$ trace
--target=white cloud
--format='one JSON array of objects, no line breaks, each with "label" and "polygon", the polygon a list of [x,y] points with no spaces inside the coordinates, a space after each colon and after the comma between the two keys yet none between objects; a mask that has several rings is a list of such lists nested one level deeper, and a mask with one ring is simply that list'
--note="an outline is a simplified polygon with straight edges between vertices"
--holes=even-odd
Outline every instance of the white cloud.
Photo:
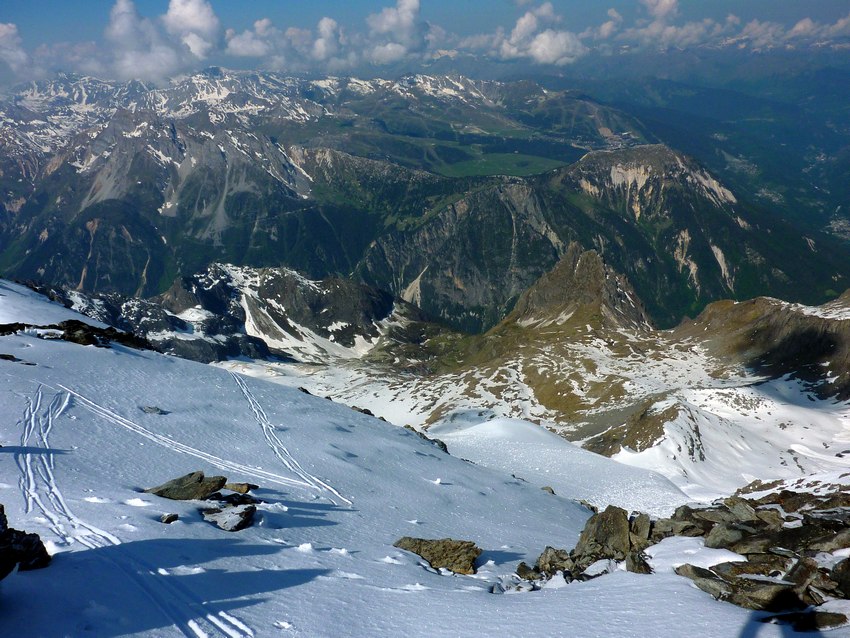
[{"label": "white cloud", "polygon": [[21,39],[18,32],[17,25],[13,23],[0,23],[0,60],[7,65],[14,73],[19,74],[23,72],[30,64],[30,60],[28,55],[23,48]]},{"label": "white cloud", "polygon": [[164,81],[184,66],[185,62],[180,50],[165,38],[151,21],[139,15],[132,0],[117,0],[110,13],[110,20],[105,32],[105,37],[111,48],[111,67],[114,74],[120,79],[139,79],[156,82]]},{"label": "white cloud", "polygon": [[225,34],[225,39],[227,43],[225,53],[231,55],[238,57],[264,57],[270,54],[273,48],[271,44],[260,36],[258,32],[250,30],[246,30],[239,34],[235,33],[234,29],[228,29]]},{"label": "white cloud", "polygon": [[607,12],[609,19],[598,27],[592,27],[587,29],[580,34],[579,38],[592,38],[598,40],[606,40],[611,38],[620,28],[623,22],[623,17],[615,8],[609,8]]},{"label": "white cloud", "polygon": [[678,11],[678,0],[641,0],[641,3],[645,6],[652,17],[656,20],[663,21],[675,17]]},{"label": "white cloud", "polygon": [[420,0],[397,0],[396,7],[384,7],[380,13],[369,15],[366,20],[369,27],[372,42],[368,56],[377,64],[384,64],[397,61],[412,53],[417,53],[422,51],[427,47],[428,25],[420,19]]},{"label": "white cloud", "polygon": [[573,62],[587,51],[575,34],[564,31],[555,31],[550,28],[534,36],[528,47],[528,54],[535,62],[543,64],[565,65]]},{"label": "white cloud", "polygon": [[338,23],[330,17],[323,17],[319,22],[317,26],[318,36],[312,46],[312,56],[315,60],[324,61],[331,59],[340,51],[340,31]]},{"label": "white cloud", "polygon": [[220,28],[220,23],[213,9],[207,0],[170,0],[167,12],[162,17],[162,21],[169,33],[179,38],[189,49],[194,56],[200,59],[206,58],[214,47]]},{"label": "white cloud", "polygon": [[470,39],[465,40],[467,45],[479,44],[484,45],[489,44],[495,53],[503,59],[511,59],[528,58],[537,63],[560,65],[571,63],[587,52],[587,48],[581,43],[578,36],[572,32],[543,27],[560,21],[560,17],[555,12],[553,6],[549,1],[524,13],[516,22],[509,36],[505,36],[503,31],[498,31],[490,37],[478,36],[476,40]]}]

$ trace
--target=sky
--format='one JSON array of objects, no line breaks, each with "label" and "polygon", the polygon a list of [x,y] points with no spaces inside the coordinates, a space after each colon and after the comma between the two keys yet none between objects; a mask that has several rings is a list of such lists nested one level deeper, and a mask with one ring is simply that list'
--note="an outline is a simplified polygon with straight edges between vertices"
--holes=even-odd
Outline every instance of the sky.
[{"label": "sky", "polygon": [[339,74],[408,67],[412,70],[435,58],[471,56],[494,63],[505,62],[552,69],[568,67],[591,55],[699,47],[727,47],[743,51],[847,47],[850,40],[850,4],[845,0],[821,0],[807,3],[791,0],[459,0],[2,0],[0,7],[0,83],[31,80],[61,71],[88,74],[111,79],[165,83],[170,77],[209,66]]}]

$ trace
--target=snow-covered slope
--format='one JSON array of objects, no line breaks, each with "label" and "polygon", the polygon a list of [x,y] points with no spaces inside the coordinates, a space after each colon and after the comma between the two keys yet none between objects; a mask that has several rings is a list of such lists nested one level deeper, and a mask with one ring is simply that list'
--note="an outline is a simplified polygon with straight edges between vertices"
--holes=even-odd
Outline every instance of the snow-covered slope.
[{"label": "snow-covered slope", "polygon": [[[0,351],[21,361],[0,360],[0,405],[6,417],[0,424],[0,499],[13,526],[40,533],[55,556],[48,569],[15,574],[3,582],[0,634],[11,636],[388,636],[411,635],[728,636],[759,629],[748,612],[712,599],[666,569],[677,560],[666,555],[656,575],[642,576],[621,572],[594,581],[513,596],[489,594],[492,584],[509,580],[518,560],[532,561],[545,545],[572,547],[589,512],[582,506],[505,474],[446,455],[411,433],[323,399],[223,370],[143,351],[86,347],[24,332],[0,337]],[[201,521],[198,503],[167,501],[138,490],[197,469],[261,485],[258,523],[232,535]],[[440,574],[391,544],[401,535],[471,539],[484,549],[476,576]],[[0,316],[44,325],[68,313],[4,282]],[[607,491],[625,490],[624,476],[609,472],[610,460],[575,469]],[[178,513],[181,520],[168,526],[158,522],[161,513]],[[759,636],[780,636],[779,628],[765,626]],[[141,410],[154,405],[163,413]]]}]

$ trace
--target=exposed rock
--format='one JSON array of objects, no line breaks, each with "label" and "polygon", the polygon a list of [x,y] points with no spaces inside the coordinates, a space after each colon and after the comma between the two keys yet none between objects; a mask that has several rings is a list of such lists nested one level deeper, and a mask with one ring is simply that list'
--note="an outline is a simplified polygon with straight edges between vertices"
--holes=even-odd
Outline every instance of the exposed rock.
[{"label": "exposed rock", "polygon": [[732,515],[734,515],[737,520],[744,522],[757,520],[756,511],[747,500],[737,496],[733,496],[724,500],[724,504]]},{"label": "exposed rock", "polygon": [[728,601],[745,608],[763,611],[780,611],[798,609],[806,607],[795,590],[795,586],[791,583],[784,583],[773,580],[761,580],[754,578],[736,579],[732,587],[732,593],[728,596]]},{"label": "exposed rock", "polygon": [[156,406],[140,406],[140,408],[144,413],[149,414],[166,415],[170,413]]},{"label": "exposed rock", "polygon": [[32,570],[45,567],[50,563],[51,558],[39,536],[34,533],[29,533],[8,527],[4,506],[0,503],[0,579],[4,578],[18,566],[20,571]]},{"label": "exposed rock", "polygon": [[759,619],[763,622],[774,622],[782,624],[789,624],[796,632],[811,632],[831,629],[848,624],[848,618],[843,614],[834,612],[814,611],[810,611],[782,614]]},{"label": "exposed rock", "polygon": [[430,437],[418,430],[407,424],[402,427],[411,431],[422,439],[432,444],[438,448],[444,453],[448,453],[448,449],[446,445],[442,440],[435,438]]},{"label": "exposed rock", "polygon": [[160,521],[165,524],[170,524],[179,520],[179,515],[175,513],[166,513],[161,516]]},{"label": "exposed rock", "polygon": [[581,570],[600,558],[619,560],[624,560],[630,549],[630,529],[627,511],[623,509],[610,504],[604,511],[594,515],[587,521],[572,556]]},{"label": "exposed rock", "polygon": [[242,482],[238,482],[234,483],[229,482],[224,484],[223,488],[237,493],[244,494],[259,488],[259,486],[254,484]]},{"label": "exposed rock", "polygon": [[548,545],[538,558],[535,566],[536,572],[550,576],[558,572],[571,573],[576,569],[575,564],[569,552],[565,550],[557,549]]},{"label": "exposed rock", "polygon": [[850,598],[850,559],[846,558],[834,566],[830,573],[832,580],[836,582],[838,590],[845,598]]},{"label": "exposed rock", "polygon": [[196,471],[186,475],[167,482],[159,486],[143,490],[147,493],[174,500],[203,500],[224,486],[228,480],[222,476],[205,477],[203,471]]},{"label": "exposed rock", "polygon": [[641,513],[632,518],[629,524],[629,529],[630,545],[633,549],[642,550],[651,545],[649,540],[652,524],[649,514]]},{"label": "exposed rock", "polygon": [[729,548],[742,539],[744,535],[742,531],[729,524],[723,523],[715,525],[705,537],[705,546],[709,548]]},{"label": "exposed rock", "polygon": [[628,554],[625,562],[626,570],[630,572],[641,574],[651,574],[653,571],[647,560],[646,555],[638,551],[633,551]]},{"label": "exposed rock", "polygon": [[251,504],[243,505],[227,506],[223,508],[212,508],[201,510],[204,519],[209,522],[214,524],[224,531],[235,532],[249,527],[253,522],[254,515],[256,511],[256,506]]},{"label": "exposed rock", "polygon": [[552,495],[556,495],[554,489],[550,486],[542,486],[541,489],[542,490]]},{"label": "exposed rock", "polygon": [[729,582],[742,575],[754,575],[778,577],[785,573],[790,563],[789,559],[771,554],[754,555],[752,560],[744,561],[733,561],[717,564],[711,567],[711,571]]},{"label": "exposed rock", "polygon": [[756,510],[756,515],[758,519],[767,525],[769,531],[776,531],[782,528],[785,522],[785,521],[781,514],[776,509],[764,509],[760,510]]},{"label": "exposed rock", "polygon": [[216,492],[208,496],[206,500],[211,500],[233,505],[257,504],[263,502],[250,494],[236,492],[224,495],[219,492]]},{"label": "exposed rock", "polygon": [[516,569],[516,573],[518,577],[524,580],[529,580],[529,581],[538,579],[541,575],[540,572],[530,566],[524,562],[520,562]]},{"label": "exposed rock", "polygon": [[710,594],[716,599],[725,599],[731,594],[732,590],[731,585],[717,576],[709,570],[687,563],[675,568],[675,573],[690,579],[700,589]]},{"label": "exposed rock", "polygon": [[415,553],[427,561],[435,569],[444,568],[456,573],[470,575],[476,573],[474,562],[482,552],[472,541],[456,540],[450,538],[438,539],[427,539],[408,537],[402,537],[394,543],[395,547]]}]

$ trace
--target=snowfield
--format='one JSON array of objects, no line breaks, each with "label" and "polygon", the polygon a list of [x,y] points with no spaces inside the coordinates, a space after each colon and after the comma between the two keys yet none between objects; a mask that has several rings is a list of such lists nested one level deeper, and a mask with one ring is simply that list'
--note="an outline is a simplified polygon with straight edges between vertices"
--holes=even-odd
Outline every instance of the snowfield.
[{"label": "snowfield", "polygon": [[[477,463],[446,454],[410,432],[317,396],[222,369],[119,346],[107,349],[43,339],[30,330],[0,337],[0,351],[21,361],[1,360],[0,497],[12,526],[40,534],[55,558],[47,569],[14,574],[0,583],[0,636],[178,636],[199,637],[324,636],[787,636],[787,629],[755,622],[761,616],[711,598],[671,572],[674,565],[700,559],[704,565],[728,560],[728,554],[705,552],[698,541],[652,547],[656,574],[645,576],[622,572],[560,587],[555,579],[542,591],[500,595],[489,593],[494,584],[511,585],[518,561],[533,562],[546,545],[572,548],[590,512],[570,498],[618,502],[662,511],[688,499],[662,476],[597,457],[523,423],[493,422],[441,431],[451,450]],[[202,521],[199,502],[168,501],[140,491],[195,470],[261,485],[255,526],[233,534]],[[403,535],[474,540],[483,550],[474,577],[438,573],[416,556],[391,546]],[[21,321],[40,325],[80,317],[14,284],[0,283],[0,324]],[[169,526],[158,521],[163,513],[179,513],[179,520]],[[522,471],[504,461],[515,446]],[[543,480],[558,493],[556,497],[538,489]]]}]

